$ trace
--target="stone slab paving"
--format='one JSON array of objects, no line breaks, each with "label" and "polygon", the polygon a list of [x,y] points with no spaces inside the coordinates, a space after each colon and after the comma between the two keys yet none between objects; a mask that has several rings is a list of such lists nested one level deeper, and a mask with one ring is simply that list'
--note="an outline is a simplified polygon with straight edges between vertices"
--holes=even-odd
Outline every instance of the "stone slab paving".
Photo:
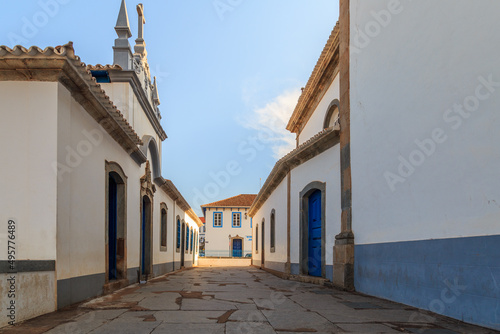
[{"label": "stone slab paving", "polygon": [[496,333],[491,330],[470,325],[434,314],[403,305],[355,293],[350,293],[321,286],[284,280],[254,267],[230,268],[202,267],[175,272],[152,280],[146,284],[131,286],[109,295],[10,327],[1,328],[0,333],[53,334],[73,333],[78,334],[123,333],[140,334],[181,333],[218,333],[233,334],[253,333],[258,334],[277,333],[281,334],[314,333],[415,333],[419,334]]}]

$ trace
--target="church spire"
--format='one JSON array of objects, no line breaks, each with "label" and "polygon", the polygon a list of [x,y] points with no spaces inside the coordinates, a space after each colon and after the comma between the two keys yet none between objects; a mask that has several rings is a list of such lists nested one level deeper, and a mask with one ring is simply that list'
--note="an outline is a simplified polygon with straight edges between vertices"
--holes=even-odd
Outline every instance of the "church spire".
[{"label": "church spire", "polygon": [[131,32],[125,0],[122,0],[121,6],[115,28],[118,37],[115,41],[114,52],[114,65],[120,65],[124,70],[128,70],[132,69],[132,54],[129,43],[128,39],[132,36]]},{"label": "church spire", "polygon": [[128,38],[132,37],[127,10],[125,0],[122,0],[122,1],[118,18],[116,23],[115,30],[120,38]]}]

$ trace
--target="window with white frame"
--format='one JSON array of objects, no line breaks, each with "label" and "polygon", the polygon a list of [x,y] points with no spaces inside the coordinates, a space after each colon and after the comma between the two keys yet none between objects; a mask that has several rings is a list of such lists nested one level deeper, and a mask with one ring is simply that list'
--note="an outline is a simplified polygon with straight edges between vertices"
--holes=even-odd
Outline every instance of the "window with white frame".
[{"label": "window with white frame", "polygon": [[213,226],[216,227],[222,227],[222,213],[220,212],[215,212],[213,218]]},{"label": "window with white frame", "polygon": [[241,213],[233,213],[232,216],[232,226],[237,228],[241,227]]}]

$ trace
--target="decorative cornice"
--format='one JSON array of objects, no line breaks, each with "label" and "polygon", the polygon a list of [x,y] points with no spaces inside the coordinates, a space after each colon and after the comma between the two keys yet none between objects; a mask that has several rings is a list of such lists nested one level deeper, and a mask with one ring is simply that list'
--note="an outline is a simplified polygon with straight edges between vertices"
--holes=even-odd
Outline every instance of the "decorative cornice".
[{"label": "decorative cornice", "polygon": [[333,80],[333,73],[338,70],[339,56],[339,36],[340,30],[338,21],[328,40],[302,93],[291,117],[287,125],[286,129],[294,133],[299,133],[316,108],[324,94]]},{"label": "decorative cornice", "polygon": [[282,181],[292,169],[300,165],[313,158],[339,143],[339,137],[340,131],[336,128],[330,127],[330,128],[323,130],[279,160],[275,165],[249,210],[249,214],[252,218]]},{"label": "decorative cornice", "polygon": [[123,115],[106,94],[79,57],[75,55],[72,41],[65,45],[43,49],[34,46],[27,49],[21,46],[15,46],[12,50],[6,46],[0,46],[0,81],[32,81],[61,82],[69,91],[73,97],[110,135],[129,155],[139,150],[138,145],[142,145],[142,141]]}]

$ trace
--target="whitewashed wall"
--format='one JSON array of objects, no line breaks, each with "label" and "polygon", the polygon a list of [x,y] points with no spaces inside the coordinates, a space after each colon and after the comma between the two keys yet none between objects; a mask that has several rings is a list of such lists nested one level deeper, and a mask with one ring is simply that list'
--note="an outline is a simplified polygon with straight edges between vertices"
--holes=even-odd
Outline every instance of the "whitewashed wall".
[{"label": "whitewashed wall", "polygon": [[[57,274],[59,279],[103,273],[106,269],[105,256],[105,230],[104,226],[106,205],[105,196],[105,161],[119,163],[127,177],[127,269],[140,267],[140,207],[141,203],[140,192],[140,179],[145,173],[145,164],[139,166],[133,160],[88,114],[71,96],[63,86],[59,84],[59,116],[58,120],[59,138],[59,148],[58,161],[67,166],[68,147],[77,152],[81,144],[89,141],[87,133],[98,133],[102,138],[98,144],[92,144],[88,153],[81,157],[81,161],[72,168],[70,172],[59,175],[61,179],[58,183],[58,270]],[[154,265],[180,261],[180,254],[175,252],[175,235],[176,231],[175,218],[178,214],[197,230],[197,224],[185,214],[173,201],[158,185],[153,200],[153,236],[152,245]],[[161,214],[160,206],[163,201],[167,206],[167,252],[160,251],[160,228]],[[148,158],[151,159],[151,153],[148,149]],[[76,262],[75,259],[84,259]]]},{"label": "whitewashed wall", "polygon": [[[0,260],[7,260],[7,243],[8,219],[16,220],[16,238],[15,242],[16,260],[56,260],[57,176],[52,167],[52,163],[57,160],[57,83],[25,82],[0,82],[0,99],[2,103],[2,120],[0,124],[0,151],[4,157],[0,166],[0,218],[1,222],[0,241],[2,248],[0,252]],[[16,274],[17,295],[15,299],[17,306],[16,322],[55,310],[56,306],[55,293],[55,272],[38,272],[20,273]],[[7,309],[10,300],[7,296],[9,274],[0,274],[0,316],[0,327],[8,324]],[[41,289],[45,293],[36,293]]]},{"label": "whitewashed wall", "polygon": [[499,291],[497,285],[500,275],[498,268],[500,233],[500,182],[499,117],[500,95],[500,44],[498,40],[500,2],[492,0],[474,1],[461,0],[371,1],[351,0],[350,5],[350,59],[352,210],[352,224],[355,237],[355,286],[358,291],[407,304],[468,322],[500,330]]},{"label": "whitewashed wall", "polygon": [[100,84],[110,98],[134,129],[141,139],[144,135],[149,135],[154,137],[159,147],[159,153],[161,158],[161,145],[162,143],[155,131],[137,98],[132,88],[129,83],[116,82],[112,83],[102,83]]},{"label": "whitewashed wall", "polygon": [[[253,248],[253,259],[260,264],[263,250],[265,254],[266,267],[284,272],[284,265],[287,259],[287,179],[285,178],[278,186],[267,200],[255,214],[253,218],[253,240],[256,240],[256,227],[258,224],[258,244],[258,253],[255,252],[255,244]],[[274,208],[275,212],[275,252],[271,252],[271,238],[270,234],[271,226],[271,213]],[[264,228],[265,232],[264,245],[262,243],[262,221],[265,220]]]},{"label": "whitewashed wall", "polygon": [[[495,234],[500,232],[498,221],[500,197],[500,180],[497,176],[500,165],[500,157],[498,153],[500,88],[497,83],[490,91],[481,83],[491,77],[496,82],[500,82],[499,44],[498,37],[500,1],[441,0],[401,1],[390,21],[376,36],[369,37],[366,29],[378,22],[371,13],[389,9],[390,1],[381,0],[371,1],[352,0],[351,11],[351,137],[353,224],[357,244]],[[424,154],[423,162],[408,176],[403,176],[392,186],[385,180],[387,171],[396,175],[403,159],[409,162],[411,154],[415,160],[423,154],[416,141],[428,141],[434,137],[435,148],[431,154]],[[464,117],[453,111],[454,106],[474,101],[477,92],[484,96],[475,111]],[[361,30],[369,39],[369,43],[356,42]],[[353,47],[365,45],[357,51]]]},{"label": "whitewashed wall", "polygon": [[329,107],[331,102],[339,98],[339,83],[340,83],[338,73],[335,78],[323,97],[318,106],[315,110],[299,135],[299,145],[303,143],[309,139],[323,130],[324,121]]},{"label": "whitewashed wall", "polygon": [[87,156],[80,155],[80,161],[67,173],[59,174],[58,189],[58,279],[95,274],[105,272],[105,208],[106,204],[105,195],[105,161],[119,163],[127,177],[127,268],[139,267],[140,233],[140,177],[144,175],[144,165],[140,168],[121,147],[95,121],[71,96],[67,89],[59,84],[59,112],[58,123],[59,135],[58,162],[67,166],[68,148],[77,153],[79,145],[89,141],[85,134],[99,132],[103,139],[97,145],[92,144]]}]

